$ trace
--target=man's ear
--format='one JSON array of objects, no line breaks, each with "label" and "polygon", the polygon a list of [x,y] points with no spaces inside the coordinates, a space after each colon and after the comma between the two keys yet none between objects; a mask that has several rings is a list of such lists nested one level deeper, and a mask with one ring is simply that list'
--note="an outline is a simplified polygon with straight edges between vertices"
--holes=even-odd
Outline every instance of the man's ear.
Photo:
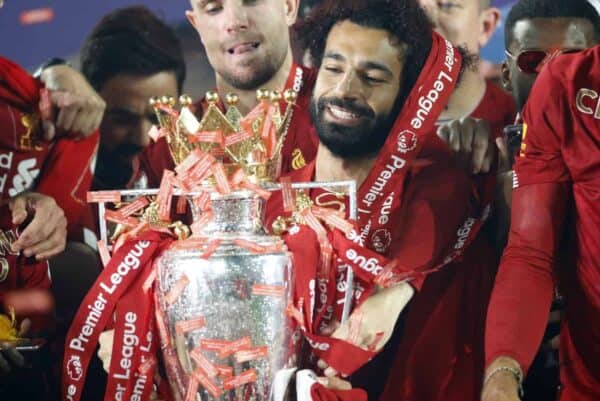
[{"label": "man's ear", "polygon": [[512,90],[512,85],[510,69],[508,65],[508,62],[506,60],[502,62],[501,67],[501,78],[500,76],[502,86],[506,91],[511,92]]},{"label": "man's ear", "polygon": [[493,35],[498,25],[500,19],[501,13],[499,9],[494,7],[489,7],[481,12],[480,16],[480,20],[481,28],[479,37],[478,42],[480,48],[483,48],[489,41]]},{"label": "man's ear", "polygon": [[185,13],[186,16],[191,25],[195,28],[196,28],[196,17],[194,11],[190,10],[186,10]]},{"label": "man's ear", "polygon": [[284,0],[285,11],[286,17],[286,22],[288,26],[291,26],[295,24],[298,14],[300,4],[300,0]]}]

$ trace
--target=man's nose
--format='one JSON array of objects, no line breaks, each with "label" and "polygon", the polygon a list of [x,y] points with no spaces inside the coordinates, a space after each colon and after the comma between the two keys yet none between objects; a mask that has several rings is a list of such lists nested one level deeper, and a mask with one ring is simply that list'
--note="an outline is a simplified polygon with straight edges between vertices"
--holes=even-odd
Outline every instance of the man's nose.
[{"label": "man's nose", "polygon": [[247,30],[249,26],[249,21],[247,12],[246,8],[242,4],[238,4],[235,2],[230,1],[225,3],[224,7],[224,14],[225,28],[228,33],[233,33],[241,31]]},{"label": "man's nose", "polygon": [[335,88],[334,93],[339,98],[355,100],[359,98],[362,94],[362,86],[359,78],[354,71],[347,71],[344,75]]}]

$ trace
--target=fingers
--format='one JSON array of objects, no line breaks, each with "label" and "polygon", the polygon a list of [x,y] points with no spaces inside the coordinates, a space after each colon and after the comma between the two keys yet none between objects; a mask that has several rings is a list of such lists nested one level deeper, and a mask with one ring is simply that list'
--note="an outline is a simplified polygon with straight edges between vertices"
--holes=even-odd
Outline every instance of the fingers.
[{"label": "fingers", "polygon": [[48,120],[43,120],[45,121],[42,121],[43,132],[43,136],[44,140],[48,141],[52,141],[55,138],[56,134],[56,128],[53,122]]},{"label": "fingers", "polygon": [[25,364],[25,360],[21,353],[12,346],[7,343],[2,343],[4,344],[0,344],[0,374],[5,375],[9,374],[12,371],[13,367],[22,368]]},{"label": "fingers", "polygon": [[[9,203],[9,208],[12,214],[12,224],[17,226],[23,223],[26,219],[28,214],[27,209],[28,198],[24,195],[20,195],[12,199]],[[13,244],[13,251],[19,251],[14,248],[14,242]]]},{"label": "fingers", "polygon": [[490,171],[495,154],[493,149],[490,145],[491,128],[487,122],[479,119],[469,118],[465,118],[460,120],[454,120],[438,128],[437,134],[459,158],[463,162],[468,165],[472,173],[476,174],[481,173],[487,173]]},{"label": "fingers", "polygon": [[52,103],[59,109],[58,116],[56,120],[56,125],[58,129],[75,135],[80,134],[85,137],[91,134],[97,127],[95,127],[98,112],[97,107],[92,101],[82,96],[67,92],[58,91],[52,92],[51,97]]},{"label": "fingers", "polygon": [[336,377],[321,377],[316,380],[325,387],[334,390],[339,390],[344,391],[352,389],[352,385],[347,381]]},{"label": "fingers", "polygon": [[449,123],[448,126],[449,132],[448,136],[449,136],[448,144],[451,150],[452,150],[456,153],[464,153],[461,149],[461,134],[461,126],[460,121],[456,120]]},{"label": "fingers", "polygon": [[27,194],[30,202],[34,210],[34,215],[33,219],[13,244],[13,250],[17,252],[22,250],[26,257],[36,255],[43,257],[51,256],[61,252],[64,248],[66,244],[66,232],[67,222],[63,211],[52,198],[36,194]]},{"label": "fingers", "polygon": [[[58,112],[55,120],[48,121],[56,124],[54,128],[74,136],[80,135],[86,138],[99,128],[106,105],[104,101],[79,72],[67,66],[62,65],[51,67],[43,71],[41,78],[50,92],[50,106]],[[53,131],[45,133],[47,138],[54,138]]]},{"label": "fingers", "polygon": [[28,334],[30,329],[31,329],[31,320],[28,318],[26,318],[22,320],[19,331],[18,336],[20,337],[24,337]]},{"label": "fingers", "polygon": [[474,133],[472,139],[473,143],[472,150],[472,157],[471,155],[473,174],[486,173],[490,171],[494,155],[493,148],[490,144],[491,129],[488,123],[482,120],[477,120],[474,127]]},{"label": "fingers", "polygon": [[339,376],[339,372],[338,371],[331,367],[327,367],[323,372],[323,374],[327,377],[331,378]]},{"label": "fingers", "polygon": [[497,138],[495,141],[497,147],[500,153],[501,157],[508,160],[510,156],[508,146],[504,138]]},{"label": "fingers", "polygon": [[66,246],[66,237],[64,233],[66,229],[66,225],[56,229],[56,230],[46,238],[35,245],[25,249],[24,254],[28,257],[35,255],[37,261],[52,259],[51,258],[63,252]]},{"label": "fingers", "polygon": [[11,367],[7,360],[4,357],[2,353],[2,351],[0,351],[0,376],[4,376],[9,374],[11,370]]},{"label": "fingers", "polygon": [[[320,334],[325,336],[329,336],[333,335],[340,326],[340,323],[336,321],[335,321],[331,323],[326,327],[320,331]],[[339,338],[341,337],[337,337],[335,338]]]}]

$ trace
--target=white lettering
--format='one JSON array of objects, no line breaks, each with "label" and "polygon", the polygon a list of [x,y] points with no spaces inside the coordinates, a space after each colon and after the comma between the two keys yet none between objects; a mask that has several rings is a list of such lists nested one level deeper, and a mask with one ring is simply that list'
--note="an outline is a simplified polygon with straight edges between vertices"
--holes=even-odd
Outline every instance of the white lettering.
[{"label": "white lettering", "polygon": [[0,154],[0,168],[10,170],[12,166],[13,154],[14,156],[13,152],[9,152],[8,154]]},{"label": "white lettering", "polygon": [[360,255],[353,249],[348,249],[346,252],[346,258],[362,269],[374,275],[380,275],[384,268],[378,264],[377,259],[373,258],[368,259],[364,256]]}]

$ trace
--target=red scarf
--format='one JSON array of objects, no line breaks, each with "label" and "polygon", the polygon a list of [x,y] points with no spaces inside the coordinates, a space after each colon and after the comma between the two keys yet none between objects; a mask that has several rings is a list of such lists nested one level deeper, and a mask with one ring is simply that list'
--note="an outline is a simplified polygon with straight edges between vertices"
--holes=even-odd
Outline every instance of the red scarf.
[{"label": "red scarf", "polygon": [[33,78],[24,70],[7,59],[0,57],[0,125],[3,134],[0,138],[0,190],[3,202],[25,189],[33,189],[54,198],[64,211],[70,228],[79,220],[86,207],[85,200],[86,193],[90,188],[92,176],[91,165],[96,153],[99,135],[95,133],[89,137],[81,140],[62,138],[50,143],[41,138],[41,125],[39,120],[41,103],[46,101],[47,92],[38,81]]}]

